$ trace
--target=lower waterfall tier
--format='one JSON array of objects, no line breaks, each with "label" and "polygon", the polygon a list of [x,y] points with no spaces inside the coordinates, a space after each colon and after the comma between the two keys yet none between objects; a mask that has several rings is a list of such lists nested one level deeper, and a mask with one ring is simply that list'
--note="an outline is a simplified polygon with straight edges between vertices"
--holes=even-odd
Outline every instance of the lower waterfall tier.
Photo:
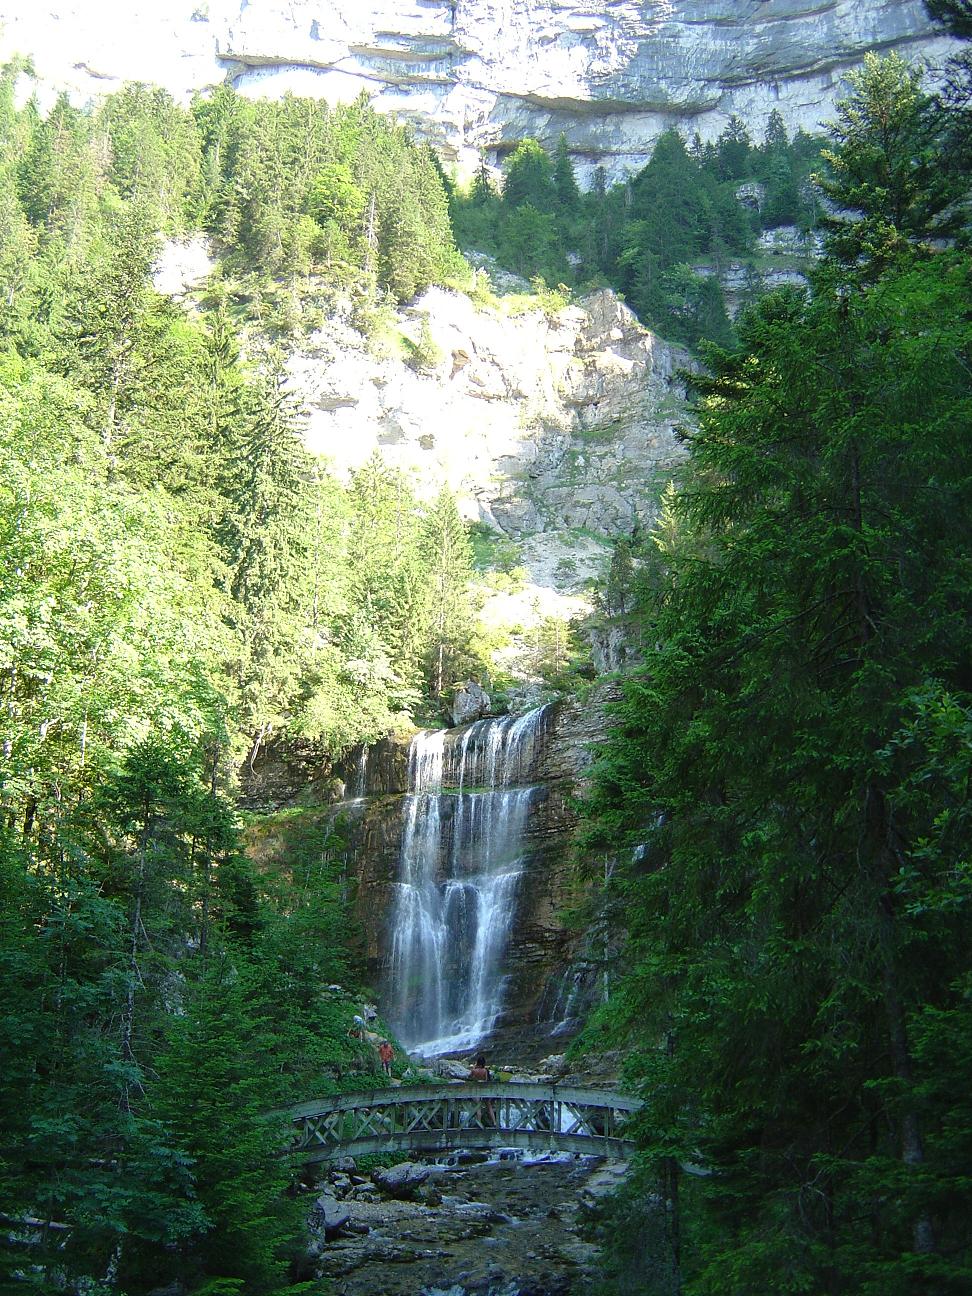
[{"label": "lower waterfall tier", "polygon": [[[562,914],[573,898],[569,850],[575,819],[566,785],[529,789],[532,800],[516,856],[506,859],[483,889],[484,875],[475,873],[448,878],[441,863],[434,885],[437,898],[417,921],[437,922],[436,904],[450,909],[463,936],[452,940],[444,923],[437,946],[430,940],[425,947],[436,960],[428,973],[409,985],[398,973],[392,919],[402,902],[403,885],[399,880],[402,843],[401,825],[410,797],[367,798],[337,815],[337,827],[348,843],[348,855],[355,879],[354,910],[364,935],[368,979],[379,988],[382,1011],[407,1045],[420,1046],[440,1036],[437,1046],[418,1050],[431,1053],[459,1051],[474,1047],[473,1035],[527,1035],[535,1031],[542,1008],[554,1010],[557,1002],[547,985],[561,978],[578,934],[565,928]],[[484,945],[496,939],[501,948],[502,1004],[475,1010],[456,996],[457,985],[471,972],[471,949],[478,935]],[[446,835],[450,834],[460,798],[444,793],[440,810]],[[412,1028],[401,1026],[407,1000],[423,1005]],[[478,1019],[489,1016],[489,1026],[473,1031]],[[411,902],[420,910],[419,892],[413,892]]]},{"label": "lower waterfall tier", "polygon": [[[524,719],[482,722],[425,736],[423,751],[404,741],[389,740],[349,760],[344,782],[354,796],[337,803],[310,805],[254,827],[250,847],[258,857],[279,858],[329,836],[345,859],[354,917],[362,937],[366,981],[374,987],[384,1016],[404,1043],[422,1054],[465,1052],[479,1045],[512,1061],[530,1061],[559,1050],[580,1025],[598,986],[596,951],[600,940],[566,924],[564,915],[579,899],[573,859],[574,798],[604,726],[607,690],[583,704],[561,702],[545,710],[541,742],[532,730],[532,750],[524,762]],[[292,780],[291,805],[316,784],[305,763],[290,776],[278,751],[268,758],[268,767]]]},{"label": "lower waterfall tier", "polygon": [[382,977],[385,1012],[403,1044],[414,1053],[430,1055],[471,1048],[487,1036],[502,1014],[507,984],[506,966],[510,936],[515,927],[526,860],[526,827],[545,799],[546,788],[530,787],[471,793],[414,793],[406,797],[399,871],[392,908],[388,963]]}]

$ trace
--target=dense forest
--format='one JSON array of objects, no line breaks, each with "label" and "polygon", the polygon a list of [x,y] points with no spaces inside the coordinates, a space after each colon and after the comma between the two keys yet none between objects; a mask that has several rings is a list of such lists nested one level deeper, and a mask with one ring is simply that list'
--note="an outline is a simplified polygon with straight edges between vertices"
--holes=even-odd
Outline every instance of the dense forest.
[{"label": "dense forest", "polygon": [[[141,1292],[176,1279],[208,1293],[285,1291],[302,1250],[301,1208],[286,1193],[293,1171],[273,1156],[282,1134],[261,1116],[292,1097],[295,1085],[346,1086],[374,1063],[347,1035],[356,999],[321,988],[357,980],[339,838],[323,831],[277,871],[255,870],[243,853],[243,824],[233,801],[235,769],[281,732],[332,756],[429,710],[470,662],[472,549],[450,493],[420,505],[407,481],[375,457],[342,486],[304,449],[279,346],[312,270],[318,299],[350,294],[362,315],[456,270],[446,194],[432,156],[362,104],[332,113],[318,103],[247,104],[226,89],[184,111],[160,91],[132,86],[84,113],[61,99],[47,115],[15,104],[16,65],[0,77],[0,599],[0,960],[4,989],[0,1114],[0,1210],[26,1249],[4,1249],[0,1279],[40,1290]],[[187,313],[151,287],[160,235],[205,230],[223,255],[199,309]]]},{"label": "dense forest", "polygon": [[564,136],[552,156],[534,139],[521,140],[507,158],[500,191],[484,159],[469,189],[453,192],[452,207],[457,235],[463,246],[489,253],[505,268],[530,279],[541,278],[549,287],[584,288],[607,282],[621,293],[645,325],[694,348],[703,339],[725,345],[734,341],[721,278],[731,266],[743,275],[742,307],[754,303],[763,290],[758,234],[783,227],[792,228],[795,250],[790,259],[797,267],[814,254],[814,234],[821,217],[821,195],[811,176],[820,159],[821,141],[799,131],[791,141],[780,113],[771,113],[763,142],[755,147],[744,122],[733,116],[715,143],[703,143],[697,134],[689,144],[675,128],[659,137],[647,166],[626,181],[608,187],[602,167],[596,170],[590,191],[581,193]]},{"label": "dense forest", "polygon": [[[645,662],[626,682],[590,802],[587,841],[603,878],[605,857],[616,861],[606,902],[631,923],[618,988],[589,1031],[590,1043],[623,1047],[629,1080],[642,1096],[640,1172],[602,1222],[612,1293],[966,1293],[972,1283],[972,1111],[967,1084],[972,1057],[972,879],[968,846],[972,799],[972,725],[970,520],[972,516],[972,330],[968,211],[971,80],[968,57],[956,59],[942,98],[929,97],[904,62],[870,56],[841,109],[825,151],[821,182],[832,205],[825,254],[807,291],[769,296],[740,320],[738,347],[706,349],[707,372],[695,378],[699,421],[680,480],[655,533],[626,547]],[[970,37],[972,8],[965,1],[934,6]]]},{"label": "dense forest", "polygon": [[[582,1044],[623,1050],[627,1083],[643,1097],[636,1174],[601,1215],[605,1294],[964,1293],[972,1280],[972,971],[970,569],[972,334],[967,200],[972,128],[972,63],[960,56],[940,97],[900,60],[869,58],[826,141],[788,136],[777,118],[757,146],[737,121],[711,146],[669,132],[631,183],[580,193],[567,153],[522,140],[507,159],[502,193],[484,167],[468,194],[455,190],[430,150],[361,102],[334,110],[314,101],[246,102],[226,87],[184,109],[155,89],[132,85],[92,108],[17,106],[18,63],[0,74],[0,964],[4,989],[0,1043],[0,1286],[3,1290],[138,1296],[171,1283],[195,1296],[290,1296],[327,1290],[304,1272],[305,1212],[273,1112],[312,1079],[317,1093],[361,1086],[376,1062],[348,1033],[361,989],[339,823],[259,868],[247,854],[236,772],[275,736],[313,744],[325,760],[417,720],[437,724],[454,681],[485,669],[469,590],[474,548],[449,492],[427,502],[376,456],[343,484],[305,450],[284,367],[289,338],[341,299],[364,329],[389,305],[465,274],[459,245],[553,284],[615,283],[645,320],[703,356],[685,465],[654,532],[621,538],[602,605],[618,607],[644,662],[626,681],[586,808],[585,856],[599,904],[629,931],[613,992]],[[757,233],[783,225],[825,230],[826,247],[807,288],[760,294],[731,326],[713,269],[753,258]],[[152,269],[163,236],[205,232],[219,259],[200,299],[184,310],[153,288]],[[930,11],[972,38],[971,0],[929,0]]]}]

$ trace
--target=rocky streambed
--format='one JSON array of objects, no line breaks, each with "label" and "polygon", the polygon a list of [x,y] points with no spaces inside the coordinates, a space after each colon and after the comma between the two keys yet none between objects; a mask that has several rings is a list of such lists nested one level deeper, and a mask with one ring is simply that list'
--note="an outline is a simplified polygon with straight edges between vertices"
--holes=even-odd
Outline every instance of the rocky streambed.
[{"label": "rocky streambed", "polygon": [[584,1221],[599,1199],[619,1185],[627,1167],[598,1158],[553,1154],[532,1159],[464,1151],[441,1162],[407,1163],[366,1173],[349,1159],[338,1163],[314,1186],[310,1216],[311,1241],[308,1252],[313,1272],[331,1281],[335,1296],[572,1296],[588,1292],[595,1272],[597,1249],[584,1235]]}]

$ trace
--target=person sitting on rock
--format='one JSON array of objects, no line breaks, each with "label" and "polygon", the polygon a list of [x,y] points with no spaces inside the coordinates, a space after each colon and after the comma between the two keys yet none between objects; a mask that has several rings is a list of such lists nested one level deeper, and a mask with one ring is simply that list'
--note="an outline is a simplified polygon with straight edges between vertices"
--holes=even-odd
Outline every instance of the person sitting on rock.
[{"label": "person sitting on rock", "polygon": [[[468,1080],[475,1083],[490,1083],[492,1078],[484,1054],[479,1054],[470,1068],[468,1076]],[[479,1116],[481,1125],[483,1121],[483,1114],[485,1108],[486,1124],[495,1127],[496,1122],[492,1099],[486,1099],[480,1105]]]}]

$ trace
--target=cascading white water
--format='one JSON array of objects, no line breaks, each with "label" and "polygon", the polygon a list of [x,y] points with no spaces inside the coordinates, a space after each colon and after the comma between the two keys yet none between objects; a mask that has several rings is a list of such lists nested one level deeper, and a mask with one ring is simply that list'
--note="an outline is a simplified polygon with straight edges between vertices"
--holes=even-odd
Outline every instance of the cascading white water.
[{"label": "cascading white water", "polygon": [[518,885],[524,866],[524,833],[532,806],[543,791],[528,782],[543,727],[544,707],[520,717],[478,721],[456,738],[441,731],[419,733],[409,751],[409,793],[406,797],[398,879],[392,915],[385,998],[387,1017],[409,1051],[428,1056],[472,1047],[491,1031],[502,1009],[504,984],[503,963],[515,910]]},{"label": "cascading white water", "polygon": [[367,795],[369,747],[362,744],[356,763],[352,785],[352,797],[361,798]]}]

